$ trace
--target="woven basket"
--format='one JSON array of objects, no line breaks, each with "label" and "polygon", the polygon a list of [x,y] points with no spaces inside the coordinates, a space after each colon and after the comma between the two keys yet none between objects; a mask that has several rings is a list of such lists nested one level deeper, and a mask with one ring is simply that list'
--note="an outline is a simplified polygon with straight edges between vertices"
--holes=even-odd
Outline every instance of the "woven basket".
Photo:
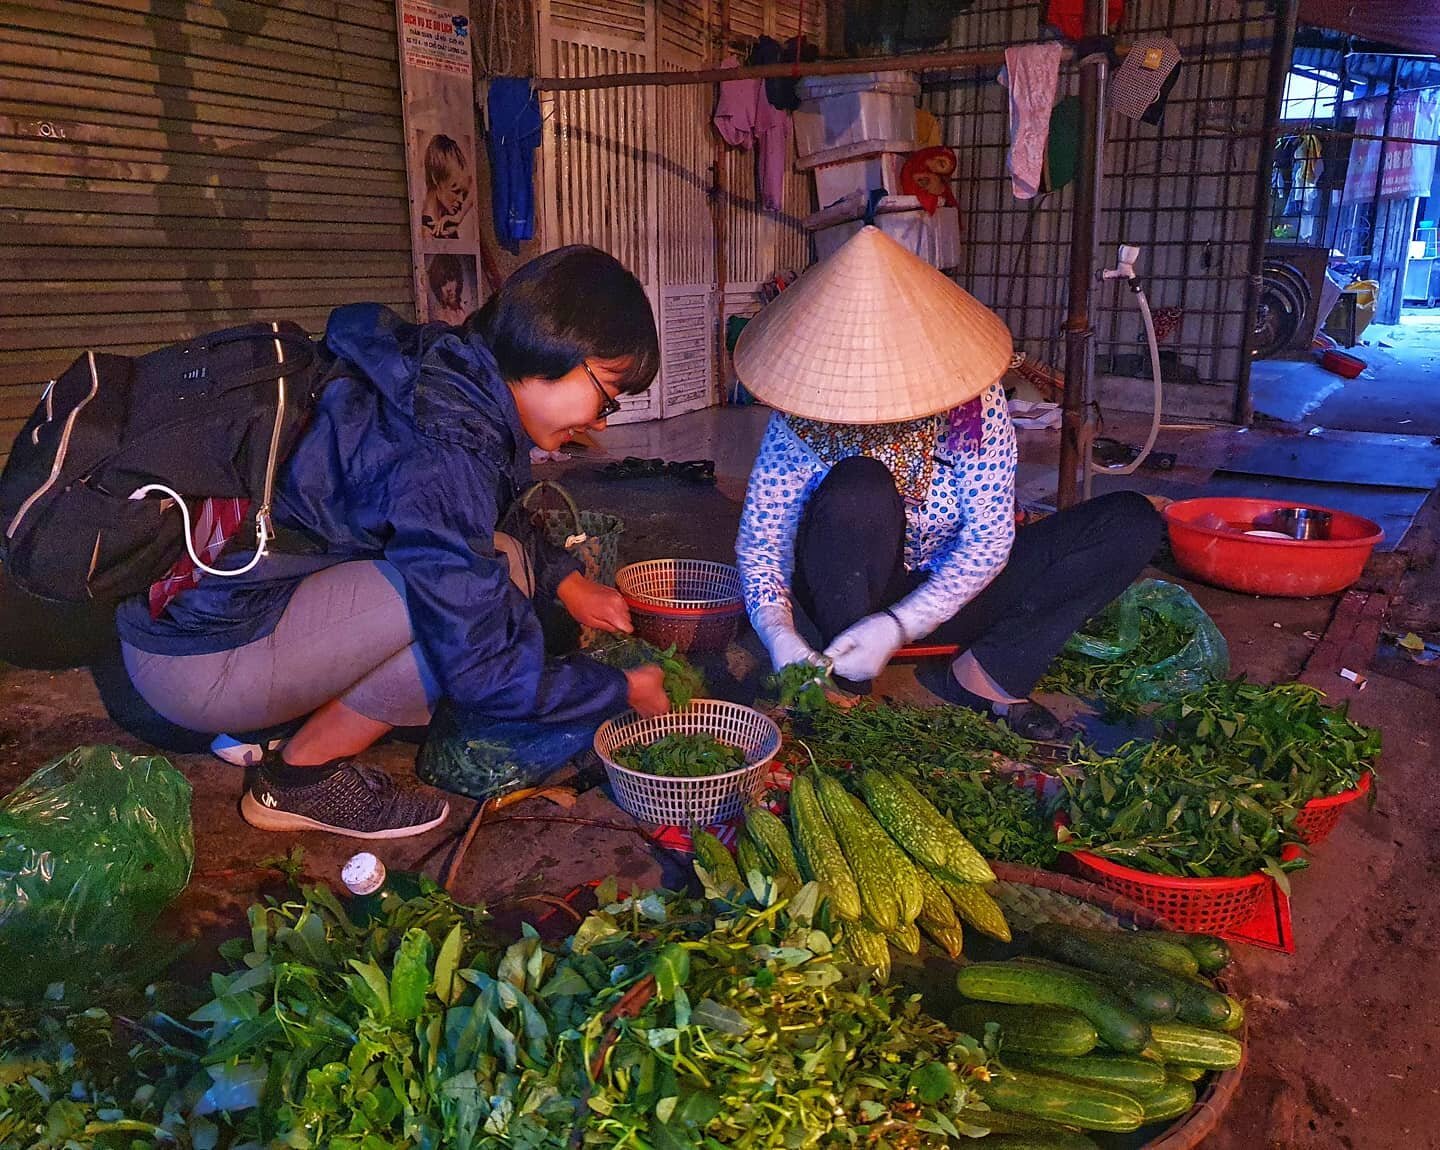
[{"label": "woven basket", "polygon": [[628,603],[636,635],[663,649],[674,645],[679,652],[699,652],[723,650],[735,636],[743,609],[739,573],[733,565],[690,559],[658,559],[627,565],[616,574],[616,585]]},{"label": "woven basket", "polygon": [[[768,765],[780,748],[780,731],[773,721],[751,708],[721,700],[697,699],[684,709],[645,719],[632,712],[603,723],[594,736],[594,750],[604,763],[617,805],[645,823],[707,826],[737,817],[757,791]],[[743,752],[747,766],[724,774],[694,778],[673,778],[650,775],[621,766],[610,757],[617,748],[651,743],[666,735],[705,733]]]},{"label": "woven basket", "polygon": [[[585,577],[613,587],[618,567],[618,540],[624,529],[624,521],[614,514],[580,509],[572,497],[558,482],[547,480],[532,484],[519,499],[519,504],[535,518],[551,544],[565,549],[582,563]],[[565,503],[563,508],[536,508],[531,505],[542,489],[551,489]]]},{"label": "woven basket", "polygon": [[[1027,913],[1033,921],[1059,921],[1079,925],[1099,925],[1097,914],[1109,925],[1147,929],[1174,929],[1173,924],[1148,907],[1091,882],[1051,872],[996,861],[991,864],[998,881],[991,890],[1016,926]],[[1237,1067],[1214,1075],[1201,1092],[1194,1107],[1143,1146],[1142,1150],[1196,1150],[1219,1126],[1224,1113],[1238,1090],[1246,1062]],[[1244,989],[1234,963],[1224,976],[1216,980],[1223,991],[1243,999]],[[1247,1026],[1238,1034],[1248,1057]]]}]

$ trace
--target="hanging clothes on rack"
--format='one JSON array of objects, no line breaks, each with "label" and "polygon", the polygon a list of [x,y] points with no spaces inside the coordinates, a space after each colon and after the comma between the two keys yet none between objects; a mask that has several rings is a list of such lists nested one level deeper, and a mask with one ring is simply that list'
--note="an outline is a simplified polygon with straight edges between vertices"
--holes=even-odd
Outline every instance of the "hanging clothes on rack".
[{"label": "hanging clothes on rack", "polygon": [[[774,107],[766,96],[764,82],[758,78],[722,81],[713,118],[716,129],[727,144],[747,150],[757,148],[759,181],[762,204],[767,211],[779,211],[783,201],[784,180],[790,157],[791,120],[789,114]],[[737,67],[740,61],[731,55],[722,62],[722,67]]]},{"label": "hanging clothes on rack", "polygon": [[486,96],[487,148],[492,174],[492,210],[497,237],[500,243],[515,251],[520,243],[534,237],[535,200],[533,183],[534,171],[534,150],[540,144],[542,119],[538,100],[528,78],[495,77],[490,79]]},{"label": "hanging clothes on rack", "polygon": [[1009,159],[1013,194],[1019,199],[1031,199],[1040,191],[1052,110],[1054,106],[1063,46],[1058,42],[1009,47],[1005,52],[1006,64],[999,77],[999,82],[1009,90],[1010,132],[1011,145]]}]

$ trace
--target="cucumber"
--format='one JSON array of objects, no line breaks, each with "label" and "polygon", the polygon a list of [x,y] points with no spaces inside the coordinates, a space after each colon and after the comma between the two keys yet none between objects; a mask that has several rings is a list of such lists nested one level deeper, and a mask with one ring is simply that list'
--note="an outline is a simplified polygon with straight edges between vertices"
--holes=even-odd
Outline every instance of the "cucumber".
[{"label": "cucumber", "polygon": [[985,1138],[982,1143],[984,1150],[1099,1150],[1097,1143],[1082,1133],[1057,1128],[1056,1133],[1006,1134],[993,1134]]},{"label": "cucumber", "polygon": [[1164,1066],[1140,1058],[1099,1053],[1070,1058],[1031,1056],[1016,1056],[1007,1063],[1037,1073],[1057,1076],[1123,1092],[1137,1098],[1151,1094],[1167,1082]]},{"label": "cucumber", "polygon": [[[1023,1114],[1012,1114],[1002,1110],[980,1110],[974,1107],[967,1107],[955,1117],[961,1125],[983,1127],[990,1132],[981,1146],[997,1147],[1001,1138],[1018,1137],[1047,1138],[1051,1141],[1040,1141],[1037,1146],[1074,1147],[1074,1150],[1093,1150],[1094,1140],[1075,1130],[1069,1130],[1057,1123],[1048,1123],[1042,1118],[1028,1118]],[[1064,1138],[1083,1138],[1083,1141],[1064,1141]]]},{"label": "cucumber", "polygon": [[1078,1082],[1015,1070],[1002,1070],[977,1088],[981,1098],[992,1108],[1076,1126],[1084,1129],[1123,1133],[1138,1129],[1144,1118],[1144,1110],[1138,1101],[1122,1093]]},{"label": "cucumber", "polygon": [[807,775],[799,775],[793,779],[790,800],[790,809],[798,858],[804,877],[815,880],[820,886],[837,917],[846,921],[856,921],[861,917],[862,909],[858,886],[841,848],[821,809],[813,784]]},{"label": "cucumber", "polygon": [[1060,924],[1049,924],[1060,929],[1064,929],[1090,941],[1108,945],[1136,960],[1183,977],[1195,976],[1199,969],[1196,957],[1189,948],[1159,932],[1140,932],[1064,926]]},{"label": "cucumber", "polygon": [[1243,1058],[1243,1047],[1235,1037],[1208,1029],[1179,1022],[1157,1023],[1151,1025],[1150,1048],[1166,1063],[1182,1063],[1207,1069],[1226,1070],[1239,1066]]},{"label": "cucumber", "polygon": [[1043,923],[1035,926],[1030,935],[1032,945],[1044,953],[1063,962],[1139,984],[1152,983],[1171,992],[1178,1005],[1178,1016],[1183,1021],[1202,1025],[1219,1026],[1229,1018],[1232,1009],[1225,996],[1199,981],[1178,976],[1136,960],[1116,949],[1107,942],[1094,941],[1058,924]]},{"label": "cucumber", "polygon": [[1207,1072],[1203,1067],[1189,1065],[1178,1063],[1174,1063],[1164,1066],[1168,1076],[1195,1083],[1204,1078]]},{"label": "cucumber", "polygon": [[1227,994],[1226,998],[1230,1005],[1230,1016],[1220,1025],[1220,1029],[1227,1032],[1234,1032],[1240,1030],[1245,1020],[1245,1013],[1243,1004],[1239,999]]},{"label": "cucumber", "polygon": [[1129,1008],[1128,1003],[1112,990],[1069,972],[1033,965],[993,962],[971,964],[957,972],[957,988],[968,998],[1025,1005],[1067,1007],[1078,1011],[1092,1022],[1100,1039],[1113,1049],[1123,1053],[1140,1053],[1150,1040],[1150,1027]]},{"label": "cucumber", "polygon": [[1147,1021],[1170,1020],[1177,1016],[1178,1002],[1174,993],[1165,986],[1151,979],[1129,979],[1098,974],[1094,972],[1077,970],[1076,973],[1088,974],[1098,981],[1108,985],[1128,1001],[1140,1016]]},{"label": "cucumber", "polygon": [[1165,937],[1184,945],[1196,958],[1201,973],[1213,974],[1225,968],[1231,961],[1232,956],[1229,947],[1223,940],[1213,936],[1198,934],[1177,934],[1173,935],[1166,933]]},{"label": "cucumber", "polygon": [[995,1022],[1000,1026],[1003,1051],[1007,1056],[1012,1053],[1064,1057],[1073,1057],[1087,1054],[1097,1046],[1098,1036],[1094,1024],[1077,1011],[1061,1007],[1028,1006],[987,1003],[966,1003],[957,1008],[952,1017],[954,1027],[978,1039],[983,1039],[986,1023]]},{"label": "cucumber", "polygon": [[1174,1119],[1189,1112],[1196,1102],[1196,1089],[1193,1083],[1180,1079],[1170,1079],[1160,1089],[1142,1098],[1143,1117],[1146,1124]]}]

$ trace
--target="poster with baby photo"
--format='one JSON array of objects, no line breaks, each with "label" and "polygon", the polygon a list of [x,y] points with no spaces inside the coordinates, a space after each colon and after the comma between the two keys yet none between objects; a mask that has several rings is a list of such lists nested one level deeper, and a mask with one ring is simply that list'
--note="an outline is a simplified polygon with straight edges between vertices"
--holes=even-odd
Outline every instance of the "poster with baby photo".
[{"label": "poster with baby photo", "polygon": [[443,252],[426,256],[425,262],[428,320],[459,326],[478,306],[477,262],[473,256]]},{"label": "poster with baby photo", "polygon": [[[469,12],[413,0],[399,0],[397,7],[416,305],[420,321],[443,320],[450,322],[463,296],[467,312],[477,306],[485,286],[478,281],[479,232],[476,208],[475,142]],[[469,275],[456,290],[449,279],[443,296],[432,287],[431,269],[437,266],[449,273],[455,269],[448,261],[436,264],[437,256],[452,255]]]}]

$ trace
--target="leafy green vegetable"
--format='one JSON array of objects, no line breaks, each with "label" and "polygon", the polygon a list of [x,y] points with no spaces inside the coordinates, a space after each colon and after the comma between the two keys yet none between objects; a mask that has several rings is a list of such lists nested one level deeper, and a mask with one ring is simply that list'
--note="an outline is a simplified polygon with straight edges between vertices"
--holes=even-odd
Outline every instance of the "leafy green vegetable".
[{"label": "leafy green vegetable", "polygon": [[[1133,715],[1147,698],[1142,689],[1152,682],[1152,668],[1177,654],[1192,637],[1192,629],[1156,613],[1141,611],[1139,620],[1140,640],[1129,652],[1111,661],[1102,660],[1079,652],[1068,645],[1056,658],[1037,687],[1038,691],[1068,694],[1080,698],[1102,701],[1110,713]],[[1113,610],[1103,613],[1088,633],[1101,641],[1114,640],[1118,635],[1118,623]]]},{"label": "leafy green vegetable", "polygon": [[[42,1008],[0,1013],[0,1146],[42,1150],[239,1149],[271,1146],[307,1150],[570,1150],[576,1146],[678,1150],[876,1144],[942,1150],[990,1055],[984,1047],[920,1013],[918,1001],[870,985],[837,964],[829,938],[814,922],[819,890],[812,884],[787,901],[733,907],[716,920],[701,901],[655,891],[601,906],[562,945],[547,945],[528,927],[508,945],[486,937],[483,912],[458,906],[439,890],[383,904],[381,915],[356,926],[326,887],[251,908],[251,932],[221,948],[234,970],[212,974],[208,998],[192,1011],[148,992],[110,1010],[67,1003],[60,988]],[[602,899],[616,898],[614,882],[602,884]]]},{"label": "leafy green vegetable", "polygon": [[705,733],[671,733],[649,744],[634,744],[616,749],[612,754],[615,761],[626,768],[650,775],[677,778],[691,778],[722,774],[746,766],[744,752]]},{"label": "leafy green vegetable", "polygon": [[662,651],[644,640],[624,638],[611,641],[587,649],[584,653],[610,666],[625,670],[647,664],[660,665],[664,675],[664,688],[672,706],[677,709],[685,708],[696,698],[705,696],[706,686],[703,674],[678,653],[674,644]]},{"label": "leafy green vegetable", "polygon": [[823,668],[808,662],[796,662],[788,665],[766,679],[766,688],[775,694],[781,707],[801,713],[813,713],[829,706],[825,691],[830,678]]}]

